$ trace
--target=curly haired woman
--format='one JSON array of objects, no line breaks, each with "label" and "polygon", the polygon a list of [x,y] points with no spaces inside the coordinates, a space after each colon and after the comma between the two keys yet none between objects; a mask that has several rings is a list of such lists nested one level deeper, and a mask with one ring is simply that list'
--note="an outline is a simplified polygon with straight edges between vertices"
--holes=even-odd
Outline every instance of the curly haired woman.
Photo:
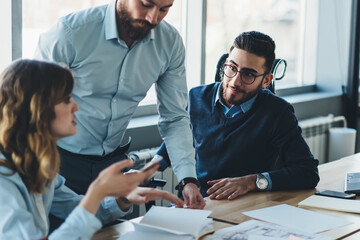
[{"label": "curly haired woman", "polygon": [[49,239],[89,239],[102,225],[124,215],[131,210],[132,203],[141,204],[151,200],[160,199],[166,199],[180,206],[184,203],[175,196],[169,193],[154,189],[137,187],[156,170],[156,166],[145,172],[137,172],[125,175],[121,171],[132,166],[132,162],[128,160],[121,161],[103,170],[91,185],[84,196],[78,195],[64,185],[65,179],[58,174],[60,162],[56,141],[64,137],[76,134],[75,112],[79,109],[77,105],[70,95],[75,81],[70,71],[56,64],[31,60],[18,60],[10,65],[0,76],[0,208],[1,215],[0,222],[0,239],[32,239],[48,237],[49,229],[49,213],[62,218],[66,218],[65,222],[49,236]]}]

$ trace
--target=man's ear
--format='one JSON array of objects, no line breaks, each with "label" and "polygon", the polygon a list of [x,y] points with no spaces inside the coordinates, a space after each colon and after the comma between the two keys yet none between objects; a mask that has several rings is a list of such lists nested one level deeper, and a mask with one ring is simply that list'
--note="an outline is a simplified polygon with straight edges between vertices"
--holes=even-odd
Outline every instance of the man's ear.
[{"label": "man's ear", "polygon": [[272,73],[268,73],[264,78],[262,82],[261,88],[262,87],[264,89],[270,84],[273,79],[273,75]]}]

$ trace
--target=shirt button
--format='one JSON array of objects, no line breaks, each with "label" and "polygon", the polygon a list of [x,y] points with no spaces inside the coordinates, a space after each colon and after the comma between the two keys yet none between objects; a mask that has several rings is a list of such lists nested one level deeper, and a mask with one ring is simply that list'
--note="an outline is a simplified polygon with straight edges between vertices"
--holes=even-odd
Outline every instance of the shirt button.
[{"label": "shirt button", "polygon": [[122,79],[120,79],[121,84],[124,80]]},{"label": "shirt button", "polygon": [[115,99],[112,100],[114,103],[118,101]]}]

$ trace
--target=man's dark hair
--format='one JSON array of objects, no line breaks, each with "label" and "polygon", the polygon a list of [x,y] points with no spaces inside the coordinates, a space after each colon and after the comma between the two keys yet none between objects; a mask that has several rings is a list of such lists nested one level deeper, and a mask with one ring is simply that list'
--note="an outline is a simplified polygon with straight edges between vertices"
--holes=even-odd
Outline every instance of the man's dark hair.
[{"label": "man's dark hair", "polygon": [[246,51],[260,57],[264,57],[266,61],[265,64],[265,73],[269,73],[272,69],[274,63],[275,57],[275,43],[272,38],[265,34],[260,32],[254,31],[244,32],[239,35],[235,38],[234,42],[230,49],[230,53],[235,47]]}]

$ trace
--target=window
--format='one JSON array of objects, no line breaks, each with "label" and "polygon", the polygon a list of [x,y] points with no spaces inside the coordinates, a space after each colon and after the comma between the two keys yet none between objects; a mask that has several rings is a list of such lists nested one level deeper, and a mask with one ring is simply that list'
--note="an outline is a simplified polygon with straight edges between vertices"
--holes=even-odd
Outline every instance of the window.
[{"label": "window", "polygon": [[[50,29],[50,27],[56,23],[57,19],[70,13],[91,7],[110,3],[109,0],[81,0],[76,1],[70,0],[23,0],[23,6],[22,4],[23,14],[23,58],[32,58],[36,48],[38,39],[40,34]],[[167,21],[177,28],[181,34],[181,18],[182,14],[181,10],[182,2],[181,0],[176,0],[165,19]],[[156,103],[156,95],[154,86],[152,86],[147,95],[139,105],[147,105]]]},{"label": "window", "polygon": [[[346,79],[341,73],[336,72],[340,66],[346,70],[347,56],[348,23],[350,19],[347,12],[351,0],[341,1],[331,0],[325,2],[308,0],[225,0],[221,1],[213,0],[175,0],[174,5],[165,19],[176,27],[182,35],[186,48],[186,64],[188,88],[207,83],[213,82],[216,63],[221,54],[227,52],[235,36],[241,32],[251,30],[257,30],[267,33],[274,38],[277,44],[276,56],[284,58],[288,61],[288,67],[285,79],[276,83],[277,89],[305,85],[320,86],[316,89],[328,90],[329,80]],[[0,13],[2,20],[0,24],[4,37],[0,39],[0,48],[4,50],[0,58],[0,70],[22,54],[24,58],[32,57],[37,44],[38,35],[51,27],[59,17],[78,10],[98,5],[106,4],[111,0],[14,0],[0,1]],[[140,107],[140,115],[155,114],[155,93],[153,88],[141,104],[149,106],[151,110],[144,111]],[[21,33],[21,22],[22,24],[22,39],[14,35],[14,30]],[[339,38],[338,43],[334,43],[334,35]]]},{"label": "window", "polygon": [[32,58],[36,49],[39,36],[42,32],[45,32],[50,29],[50,27],[56,23],[57,19],[70,13],[83,9],[99,5],[107,4],[110,0],[83,0],[79,1],[67,0],[22,0],[22,7],[23,13],[22,17],[23,31],[23,55],[22,53],[23,58]]},{"label": "window", "polygon": [[[166,21],[171,24],[178,30],[181,35],[182,31],[182,7],[183,1],[181,0],[175,0],[168,14],[165,18]],[[152,105],[156,103],[156,95],[155,86],[154,83],[147,93],[146,97],[140,102],[139,106]],[[154,108],[153,114],[157,113],[156,112],[156,109]]]},{"label": "window", "polygon": [[206,64],[205,83],[210,83],[214,81],[215,69],[218,60],[223,53],[227,53],[235,37],[242,32],[255,30],[266,33],[273,38],[276,44],[276,57],[286,59],[287,63],[286,81],[280,81],[276,83],[278,88],[299,86],[303,85],[298,76],[300,71],[299,67],[302,39],[301,28],[301,5],[301,0],[225,0],[221,1],[215,0],[207,0],[207,7],[206,34]]}]

